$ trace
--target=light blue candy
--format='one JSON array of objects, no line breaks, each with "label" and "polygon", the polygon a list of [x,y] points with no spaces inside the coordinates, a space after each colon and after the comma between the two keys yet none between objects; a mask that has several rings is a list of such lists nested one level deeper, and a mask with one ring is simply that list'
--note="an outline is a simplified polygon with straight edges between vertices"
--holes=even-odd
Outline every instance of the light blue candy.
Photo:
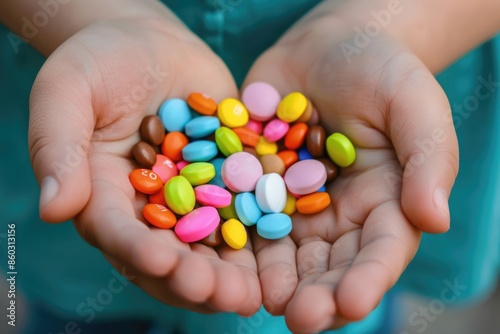
[{"label": "light blue candy", "polygon": [[192,142],[187,145],[182,149],[182,153],[183,159],[189,162],[206,162],[212,159],[218,154],[218,150],[215,142],[204,140],[201,140]]},{"label": "light blue candy", "polygon": [[248,226],[255,225],[262,216],[262,212],[259,207],[257,203],[256,198],[254,194],[249,192],[244,192],[236,195],[235,200],[235,207],[238,217],[242,223]]},{"label": "light blue candy", "polygon": [[312,155],[308,151],[306,146],[303,146],[298,152],[298,156],[300,161],[305,160],[313,159]]},{"label": "light blue candy", "polygon": [[185,134],[189,137],[197,139],[205,137],[210,135],[214,133],[220,126],[220,122],[218,118],[213,116],[202,116],[190,120],[185,126]]},{"label": "light blue candy", "polygon": [[167,100],[160,106],[158,114],[166,130],[169,132],[178,131],[183,133],[185,126],[192,118],[190,109],[188,105],[184,100],[176,98],[172,98]]},{"label": "light blue candy", "polygon": [[257,222],[257,232],[262,238],[271,240],[280,239],[286,236],[291,232],[292,228],[292,222],[291,218],[287,215],[282,213],[273,213],[262,216]]},{"label": "light blue candy", "polygon": [[226,186],[222,179],[221,174],[221,168],[223,163],[225,159],[221,158],[217,158],[210,161],[213,165],[215,169],[216,174],[214,178],[208,183],[211,184],[219,186],[223,188],[226,188]]}]

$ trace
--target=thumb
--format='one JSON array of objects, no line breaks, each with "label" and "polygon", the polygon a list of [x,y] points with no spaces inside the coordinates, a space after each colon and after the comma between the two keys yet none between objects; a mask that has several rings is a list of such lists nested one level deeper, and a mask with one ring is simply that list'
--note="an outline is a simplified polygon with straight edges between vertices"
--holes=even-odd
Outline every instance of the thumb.
[{"label": "thumb", "polygon": [[458,172],[458,143],[452,120],[450,107],[446,95],[432,74],[427,71],[415,70],[404,81],[393,99],[389,108],[389,117],[388,132],[397,154],[398,158],[404,169],[402,188],[402,207],[409,220],[420,230],[431,233],[440,233],[445,232],[449,229],[450,219],[448,199]]},{"label": "thumb", "polygon": [[48,222],[62,222],[73,217],[81,211],[89,199],[91,188],[88,155],[94,124],[90,88],[85,78],[77,68],[67,62],[54,60],[58,57],[54,53],[40,70],[33,86],[30,98],[29,147],[30,155],[35,175],[41,187],[39,208],[41,219]]}]

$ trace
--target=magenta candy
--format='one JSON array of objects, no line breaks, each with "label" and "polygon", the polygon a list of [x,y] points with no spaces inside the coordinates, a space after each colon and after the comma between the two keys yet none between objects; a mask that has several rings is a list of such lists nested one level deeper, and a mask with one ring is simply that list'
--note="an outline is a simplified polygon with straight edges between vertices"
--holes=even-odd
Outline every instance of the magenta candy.
[{"label": "magenta candy", "polygon": [[183,168],[190,164],[190,163],[184,160],[182,160],[176,163],[176,168],[177,166],[178,171],[182,170]]},{"label": "magenta candy", "polygon": [[203,205],[210,206],[217,208],[221,208],[229,206],[231,204],[232,196],[230,192],[223,188],[216,185],[209,184],[206,184],[195,187],[194,189],[197,202]]},{"label": "magenta candy", "polygon": [[157,161],[153,167],[152,168],[152,169],[161,179],[163,183],[165,183],[173,177],[178,175],[178,170],[174,162],[165,156],[160,154],[157,154]]},{"label": "magenta candy", "polygon": [[182,241],[187,243],[199,241],[211,234],[217,227],[220,221],[220,217],[216,208],[207,206],[205,207],[201,207],[194,210],[180,218],[175,226],[174,230],[178,238]]},{"label": "magenta candy", "polygon": [[283,138],[286,134],[288,131],[290,127],[289,123],[283,121],[279,119],[272,119],[265,127],[263,133],[264,138],[270,142],[276,142]]},{"label": "magenta candy", "polygon": [[259,160],[252,154],[245,152],[238,152],[226,158],[221,168],[221,176],[223,181],[228,188],[234,192],[247,192],[254,191],[258,180],[263,174],[263,169]]},{"label": "magenta candy", "polygon": [[280,94],[274,87],[267,83],[263,82],[256,82],[247,86],[242,93],[242,101],[248,110],[251,119],[259,121],[266,121],[275,116],[277,108],[281,100]]},{"label": "magenta candy", "polygon": [[260,135],[261,135],[263,130],[263,126],[262,122],[257,121],[250,119],[249,120],[245,126],[247,128]]},{"label": "magenta candy", "polygon": [[323,164],[319,161],[310,159],[297,162],[288,168],[284,176],[285,183],[289,192],[298,195],[306,195],[317,191],[324,185],[327,179],[326,170]]}]

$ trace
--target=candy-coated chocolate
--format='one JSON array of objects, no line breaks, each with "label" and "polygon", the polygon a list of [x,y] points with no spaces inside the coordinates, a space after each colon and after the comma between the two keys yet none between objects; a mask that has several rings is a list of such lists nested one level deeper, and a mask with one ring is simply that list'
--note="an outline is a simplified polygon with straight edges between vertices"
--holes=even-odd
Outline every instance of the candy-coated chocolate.
[{"label": "candy-coated chocolate", "polygon": [[308,104],[307,102],[307,106],[304,112],[296,121],[297,122],[302,122],[306,123],[310,121],[313,115],[315,109],[314,108],[312,102],[308,99],[307,98]]},{"label": "candy-coated chocolate", "polygon": [[263,133],[264,138],[268,141],[271,142],[276,142],[283,138],[287,133],[290,127],[289,123],[286,122],[279,119],[272,119],[265,127]]},{"label": "candy-coated chocolate", "polygon": [[152,115],[144,117],[142,121],[139,129],[142,140],[152,145],[158,145],[162,142],[165,135],[165,129],[161,120],[158,116]]},{"label": "candy-coated chocolate", "polygon": [[170,159],[175,162],[182,160],[182,149],[189,143],[189,139],[181,132],[170,132],[166,134],[166,135],[162,143],[161,148],[162,153]]},{"label": "candy-coated chocolate", "polygon": [[260,157],[255,148],[247,146],[244,146],[243,149],[243,151],[248,153],[254,156],[258,159],[260,158]]},{"label": "candy-coated chocolate", "polygon": [[260,136],[259,141],[255,148],[257,152],[259,155],[272,154],[276,154],[278,150],[278,145],[274,142],[270,142],[267,140],[262,136]]},{"label": "candy-coated chocolate", "polygon": [[180,161],[176,163],[176,166],[179,171],[183,169],[185,167],[191,163],[184,160],[180,160]]},{"label": "candy-coated chocolate", "polygon": [[230,205],[223,208],[221,208],[217,209],[219,213],[219,214],[222,218],[227,220],[233,218],[238,218],[235,208],[235,194],[233,193],[231,193],[232,198],[231,199],[231,203]]},{"label": "candy-coated chocolate", "polygon": [[351,141],[344,135],[340,133],[334,133],[327,138],[326,143],[327,151],[329,156],[334,163],[341,167],[347,167],[351,165],[355,161],[356,157],[356,152],[354,147]]},{"label": "candy-coated chocolate", "polygon": [[262,166],[257,158],[250,154],[245,152],[239,152],[227,157],[222,166],[221,171],[222,178],[227,187],[234,192],[238,192],[253,191],[259,179],[263,174]]},{"label": "candy-coated chocolate", "polygon": [[137,142],[132,148],[132,154],[135,160],[140,167],[149,168],[149,169],[156,163],[157,157],[156,153],[153,147],[144,141]]},{"label": "candy-coated chocolate", "polygon": [[241,222],[246,225],[249,226],[255,225],[260,217],[262,216],[262,212],[258,205],[254,194],[250,192],[242,192],[244,193],[237,194],[235,198],[235,207],[237,215]]},{"label": "candy-coated chocolate", "polygon": [[321,158],[317,160],[324,164],[327,176],[327,182],[329,182],[333,180],[338,174],[338,168],[333,162],[326,158]]},{"label": "candy-coated chocolate", "polygon": [[290,123],[295,121],[303,115],[307,108],[308,102],[307,98],[301,93],[297,92],[293,92],[284,97],[280,103],[278,107],[276,115],[280,119],[286,122]]},{"label": "candy-coated chocolate", "polygon": [[259,143],[260,137],[257,133],[246,127],[238,127],[240,128],[236,128],[232,129],[234,132],[238,137],[243,145],[254,147]]},{"label": "candy-coated chocolate", "polygon": [[185,126],[185,134],[189,137],[195,139],[203,138],[212,134],[220,127],[220,122],[218,118],[214,116],[200,116],[189,121]]},{"label": "candy-coated chocolate", "polygon": [[214,167],[216,175],[209,182],[209,184],[213,184],[223,188],[226,188],[226,186],[222,179],[221,174],[221,168],[224,161],[224,159],[222,158],[217,158],[210,161]]},{"label": "candy-coated chocolate", "polygon": [[265,174],[258,180],[255,191],[255,195],[258,205],[262,212],[267,213],[276,213],[281,212],[284,208],[286,204],[287,198],[287,191],[285,183],[283,179],[279,174],[275,173]]},{"label": "candy-coated chocolate", "polygon": [[326,135],[324,128],[318,125],[315,125],[310,127],[307,133],[306,140],[306,146],[309,152],[313,158],[319,158],[324,155]]},{"label": "candy-coated chocolate", "polygon": [[285,150],[277,153],[277,154],[281,159],[283,162],[285,166],[285,170],[289,169],[288,168],[299,160],[298,154],[295,151],[291,150]]},{"label": "candy-coated chocolate", "polygon": [[148,202],[152,204],[159,204],[165,206],[167,206],[167,204],[165,200],[164,192],[163,188],[157,192],[148,196]]},{"label": "candy-coated chocolate", "polygon": [[212,98],[205,94],[201,93],[192,93],[187,97],[187,102],[190,107],[197,112],[203,115],[210,116],[215,114],[217,110],[217,104]]},{"label": "candy-coated chocolate", "polygon": [[236,219],[230,219],[222,224],[221,231],[223,238],[227,245],[236,250],[242,249],[245,245],[247,241],[247,234],[246,230],[244,226],[241,222]]},{"label": "candy-coated chocolate", "polygon": [[208,183],[215,175],[215,168],[211,163],[207,162],[195,162],[190,164],[185,167],[180,171],[180,175],[184,176],[190,183],[191,185],[195,186]]},{"label": "candy-coated chocolate", "polygon": [[214,247],[219,246],[222,242],[223,240],[221,230],[221,224],[219,224],[213,232],[208,235],[208,236],[201,240],[199,241],[203,244],[210,247]]},{"label": "candy-coated chocolate", "polygon": [[298,212],[302,214],[314,214],[322,211],[328,207],[331,202],[329,194],[326,192],[316,192],[302,197],[296,201],[296,207]]},{"label": "candy-coated chocolate", "polygon": [[193,210],[195,206],[195,194],[193,188],[189,182],[185,177],[181,176],[175,176],[166,183],[164,187],[164,193],[166,202],[169,208],[174,212],[180,215],[184,215],[189,212]]},{"label": "candy-coated chocolate", "polygon": [[218,116],[222,124],[230,128],[241,127],[246,125],[249,119],[248,111],[245,107],[239,100],[232,98],[225,98],[218,106]]},{"label": "candy-coated chocolate", "polygon": [[165,183],[173,177],[178,175],[178,170],[176,166],[173,161],[172,161],[164,155],[158,154],[157,156],[157,160],[155,164],[152,168],[152,169],[161,179],[163,183]]},{"label": "candy-coated chocolate", "polygon": [[222,208],[226,207],[230,205],[232,200],[232,196],[230,192],[223,188],[218,186],[209,184],[204,184],[206,185],[201,185],[194,188],[196,198],[197,202],[203,205],[207,206],[211,206],[217,208]]},{"label": "candy-coated chocolate", "polygon": [[308,150],[306,146],[303,146],[298,152],[298,156],[299,160],[307,160],[314,159],[313,157]]},{"label": "candy-coated chocolate", "polygon": [[217,146],[214,142],[206,140],[199,140],[190,143],[183,148],[182,153],[183,159],[189,162],[206,162],[212,159],[217,155],[218,151]]},{"label": "candy-coated chocolate", "polygon": [[297,200],[292,194],[288,193],[287,194],[287,198],[285,206],[283,210],[282,209],[282,213],[286,214],[290,216],[294,214],[296,210],[296,200]]},{"label": "candy-coated chocolate", "polygon": [[292,222],[291,218],[287,215],[282,213],[272,213],[263,216],[258,220],[257,225],[257,231],[258,235],[265,239],[273,240],[280,239],[286,236],[291,232],[292,228]]},{"label": "candy-coated chocolate", "polygon": [[160,106],[158,114],[165,128],[169,132],[178,131],[183,132],[185,126],[192,118],[190,109],[188,105],[184,100],[176,98],[172,98],[167,100]]},{"label": "candy-coated chocolate", "polygon": [[275,114],[281,99],[279,92],[270,84],[263,82],[254,82],[249,85],[243,90],[242,97],[243,102],[248,109],[251,119],[258,121],[266,121],[272,118]]},{"label": "candy-coated chocolate", "polygon": [[132,185],[136,190],[142,193],[147,194],[153,194],[159,191],[162,187],[163,183],[159,176],[151,170],[147,169],[135,169],[130,173],[129,178]]},{"label": "candy-coated chocolate", "polygon": [[259,135],[261,135],[263,131],[263,123],[252,119],[249,119],[249,120],[245,126],[245,128],[247,128],[256,133]]},{"label": "candy-coated chocolate", "polygon": [[143,209],[143,215],[146,220],[151,224],[158,228],[165,229],[169,229],[176,225],[177,219],[174,213],[164,206],[159,204],[146,204]]},{"label": "candy-coated chocolate", "polygon": [[274,173],[280,174],[279,175],[283,176],[285,171],[285,165],[282,159],[276,154],[268,154],[260,156],[259,160],[262,166],[264,175],[265,174]]},{"label": "candy-coated chocolate", "polygon": [[317,192],[326,192],[327,188],[326,190],[326,185],[323,185],[323,186],[319,188]]},{"label": "candy-coated chocolate", "polygon": [[301,195],[309,194],[317,191],[320,187],[324,185],[326,181],[326,171],[322,163],[316,160],[304,160],[296,163],[289,168],[286,172],[284,178],[287,187],[290,192],[294,194]]},{"label": "candy-coated chocolate", "polygon": [[174,231],[180,240],[187,243],[199,241],[211,234],[217,227],[220,221],[220,217],[216,209],[212,207],[206,206],[195,209],[179,219],[179,220],[175,226]]},{"label": "candy-coated chocolate", "polygon": [[308,126],[304,123],[297,123],[290,127],[288,132],[285,137],[284,142],[285,147],[290,150],[296,150],[300,148],[303,144],[306,138],[308,130]]},{"label": "candy-coated chocolate", "polygon": [[235,153],[240,152],[243,150],[242,142],[237,135],[233,130],[227,127],[220,127],[215,133],[215,139],[217,146],[223,155],[229,156]]},{"label": "candy-coated chocolate", "polygon": [[318,111],[313,107],[312,112],[311,118],[305,123],[310,126],[317,125],[319,124],[320,120],[320,116]]}]

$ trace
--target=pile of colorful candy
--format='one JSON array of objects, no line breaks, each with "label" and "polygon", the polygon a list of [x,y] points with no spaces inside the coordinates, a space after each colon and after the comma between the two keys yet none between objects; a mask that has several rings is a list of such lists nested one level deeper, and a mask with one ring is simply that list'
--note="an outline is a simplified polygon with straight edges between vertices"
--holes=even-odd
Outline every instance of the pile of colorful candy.
[{"label": "pile of colorful candy", "polygon": [[[143,214],[147,221],[158,228],[173,228],[179,239],[184,242],[201,242],[214,247],[223,241],[234,249],[242,249],[248,240],[245,226],[257,225],[257,233],[265,239],[279,239],[289,234],[292,228],[291,215],[296,211],[302,214],[312,214],[322,211],[330,205],[330,198],[324,185],[334,179],[338,171],[336,166],[347,167],[353,163],[356,156],[354,147],[348,138],[337,132],[326,138],[325,130],[318,124],[318,114],[304,95],[297,92],[291,93],[282,99],[276,89],[267,83],[258,82],[247,86],[242,95],[242,102],[233,98],[227,98],[218,104],[208,96],[198,93],[191,94],[186,101],[179,99],[169,99],[161,105],[158,116],[146,116],[139,127],[142,140],[133,147],[132,153],[140,168],[130,173],[130,181],[136,190],[149,195],[149,203],[144,207]],[[154,148],[160,146],[161,155]],[[330,158],[325,158],[325,150]]]}]

